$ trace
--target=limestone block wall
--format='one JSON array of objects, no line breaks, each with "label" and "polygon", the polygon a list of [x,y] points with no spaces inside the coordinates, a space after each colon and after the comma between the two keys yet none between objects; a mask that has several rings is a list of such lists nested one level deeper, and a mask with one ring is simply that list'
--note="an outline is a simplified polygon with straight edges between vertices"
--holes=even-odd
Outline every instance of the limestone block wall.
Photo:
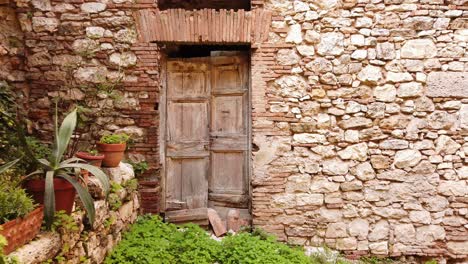
[{"label": "limestone block wall", "polygon": [[413,0],[313,0],[266,0],[263,7],[275,11],[269,40],[254,51],[252,59],[253,152],[253,222],[293,244],[318,246],[327,245],[351,255],[371,254],[396,256],[403,255],[436,256],[443,255],[449,258],[465,259],[468,255],[468,126],[468,57],[466,48],[468,39],[468,19],[467,0]]}]

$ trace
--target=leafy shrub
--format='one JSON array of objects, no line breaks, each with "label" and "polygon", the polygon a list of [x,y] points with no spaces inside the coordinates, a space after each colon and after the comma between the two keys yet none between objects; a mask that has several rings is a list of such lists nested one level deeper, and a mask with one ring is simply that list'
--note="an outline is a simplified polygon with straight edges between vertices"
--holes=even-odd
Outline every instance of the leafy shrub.
[{"label": "leafy shrub", "polygon": [[223,239],[221,243],[222,245],[222,250],[219,256],[219,263],[230,263],[260,264],[267,263],[288,264],[298,263],[296,264],[310,263],[310,259],[299,249],[294,249],[287,246],[287,245],[276,242],[275,238],[271,236],[265,238],[249,233],[240,233],[240,234],[229,236]]},{"label": "leafy shrub", "polygon": [[0,182],[0,224],[4,223],[17,218],[26,216],[29,213],[34,210],[35,206],[33,200],[26,194],[25,190],[19,187],[14,186],[9,183],[4,182]]},{"label": "leafy shrub", "polygon": [[110,193],[108,197],[108,201],[110,209],[114,211],[118,210],[122,205],[122,203],[121,199],[118,194],[114,193]]},{"label": "leafy shrub", "polygon": [[128,193],[132,193],[136,191],[138,188],[138,180],[136,179],[132,179],[130,180],[129,180],[123,184],[123,187],[126,189]]},{"label": "leafy shrub", "polygon": [[147,161],[142,161],[138,162],[128,161],[129,164],[132,165],[132,166],[137,177],[144,174],[149,168],[149,165]]},{"label": "leafy shrub", "polygon": [[302,250],[291,248],[284,244],[276,242],[275,238],[262,232],[256,231],[252,233],[242,233],[224,238],[221,242],[211,239],[205,230],[196,225],[190,224],[179,226],[163,223],[159,217],[145,216],[140,218],[124,236],[124,238],[105,261],[106,264],[122,263],[157,264],[189,264],[193,263],[206,264],[218,263],[223,264],[250,263],[255,264],[282,263],[315,264],[312,260],[304,254]]},{"label": "leafy shrub", "polygon": [[129,135],[122,133],[120,134],[111,134],[102,136],[100,140],[100,143],[109,144],[119,144],[126,143],[129,139],[130,138]]}]

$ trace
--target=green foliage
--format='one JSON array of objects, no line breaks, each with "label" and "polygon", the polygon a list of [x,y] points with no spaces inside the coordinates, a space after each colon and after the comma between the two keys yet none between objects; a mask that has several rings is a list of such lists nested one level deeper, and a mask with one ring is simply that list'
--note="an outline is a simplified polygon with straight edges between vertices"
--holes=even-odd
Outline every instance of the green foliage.
[{"label": "green foliage", "polygon": [[149,168],[149,165],[147,161],[136,162],[128,161],[129,164],[132,165],[133,168],[136,175],[137,176],[143,175]]},{"label": "green foliage", "polygon": [[436,260],[428,260],[430,261],[426,261],[425,264],[438,264],[438,261]]},{"label": "green foliage", "polygon": [[79,228],[72,216],[68,215],[65,211],[62,210],[60,211],[55,212],[54,220],[52,224],[51,229],[53,232],[57,232],[60,228],[67,232],[75,232],[79,231]]},{"label": "green foliage", "polygon": [[138,180],[136,179],[132,179],[128,181],[123,184],[123,186],[127,191],[128,193],[132,193],[136,191],[138,188]]},{"label": "green foliage", "polygon": [[[8,241],[7,240],[4,236],[0,235],[0,264],[19,264],[19,261],[14,256],[13,258],[11,257],[5,256],[3,252],[3,248],[8,245]],[[0,229],[1,231],[1,226]]]},{"label": "green foliage", "polygon": [[97,156],[100,155],[98,151],[95,149],[91,149],[87,151],[87,153],[93,156]]},{"label": "green foliage", "polygon": [[122,205],[122,203],[121,199],[118,194],[114,193],[110,193],[108,197],[108,202],[111,210],[115,211],[119,209]]},{"label": "green foliage", "polygon": [[124,133],[119,133],[121,134],[111,134],[102,136],[100,140],[100,143],[109,144],[120,144],[125,143],[129,140],[130,136]]},{"label": "green foliage", "polygon": [[125,234],[122,242],[115,248],[110,256],[106,259],[105,264],[111,264],[116,263],[123,264],[138,263],[142,264],[149,263],[153,264],[174,263],[195,263],[199,264],[208,263],[214,263],[221,248],[219,243],[209,237],[207,233],[198,226],[192,225],[177,226],[163,223],[159,217],[143,217],[138,220],[136,225],[132,226],[131,231]]},{"label": "green foliage", "polygon": [[363,264],[390,264],[395,262],[395,261],[389,258],[385,258],[372,256],[370,257],[363,257],[359,259],[359,262]]},{"label": "green foliage", "polygon": [[26,216],[29,213],[34,210],[35,206],[33,200],[26,194],[25,190],[19,187],[15,186],[8,182],[4,182],[0,181],[0,224],[4,223],[17,218]]},{"label": "green foliage", "polygon": [[33,153],[34,154],[34,158],[39,159],[46,159],[51,155],[51,151],[50,146],[40,141],[36,138],[32,137],[26,137],[27,144],[29,148]]},{"label": "green foliage", "polygon": [[276,241],[274,237],[258,229],[250,233],[244,233],[228,236],[219,242],[210,238],[206,231],[195,225],[191,224],[179,226],[163,223],[158,216],[141,216],[133,227],[125,234],[123,239],[106,259],[105,264],[123,263],[133,263],[170,264],[174,263],[187,264],[191,263],[248,264],[253,263],[265,264],[288,263],[311,264],[317,263],[305,255],[301,249],[292,248]]},{"label": "green foliage", "polygon": [[124,187],[120,184],[116,182],[113,182],[112,180],[110,187],[110,193],[116,193],[122,190],[123,188]]},{"label": "green foliage", "polygon": [[273,263],[283,264],[294,263],[300,264],[310,263],[310,259],[304,254],[302,250],[290,248],[287,245],[276,242],[275,238],[271,236],[263,237],[248,233],[240,233],[240,234],[229,236],[223,239],[221,243],[223,249],[219,256],[219,263],[243,263],[250,264]]},{"label": "green foliage", "polygon": [[58,114],[56,108],[55,121],[55,134],[53,147],[49,159],[36,159],[40,165],[40,169],[27,176],[39,176],[45,178],[44,209],[44,216],[47,228],[50,229],[53,223],[55,211],[54,177],[58,177],[67,180],[76,190],[86,211],[90,223],[94,223],[95,214],[94,201],[86,188],[85,188],[76,180],[81,170],[86,170],[98,178],[107,194],[109,188],[109,183],[107,175],[101,169],[89,164],[80,163],[82,160],[74,158],[64,160],[64,155],[77,124],[77,111],[75,110],[67,115],[60,126],[58,124]]}]

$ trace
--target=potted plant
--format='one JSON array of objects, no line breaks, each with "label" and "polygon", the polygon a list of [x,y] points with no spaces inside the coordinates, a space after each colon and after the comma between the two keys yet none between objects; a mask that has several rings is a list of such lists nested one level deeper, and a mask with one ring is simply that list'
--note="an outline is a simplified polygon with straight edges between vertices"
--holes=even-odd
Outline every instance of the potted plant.
[{"label": "potted plant", "polygon": [[87,162],[87,163],[97,167],[101,167],[102,165],[102,160],[104,159],[104,155],[100,153],[95,149],[90,149],[92,150],[84,151],[80,151],[75,154],[76,157],[81,159]]},{"label": "potted plant", "polygon": [[[24,189],[18,187],[18,184],[2,177],[0,181],[0,241],[2,236],[3,236],[7,243],[3,246],[3,253],[8,254],[17,248],[29,242],[39,233],[43,218],[43,206],[36,206],[31,198],[26,193]],[[0,167],[0,174],[4,173],[14,164],[20,160],[15,160]],[[2,263],[1,259],[2,253],[0,251],[0,263]]]},{"label": "potted plant", "polygon": [[35,201],[44,205],[44,215],[46,222],[46,226],[49,230],[54,218],[55,211],[63,210],[70,214],[73,207],[75,194],[78,193],[88,217],[90,223],[94,223],[95,213],[94,202],[88,191],[79,182],[80,174],[80,170],[84,170],[88,171],[96,177],[101,183],[107,195],[109,188],[109,181],[106,174],[100,169],[92,165],[84,163],[84,161],[78,158],[64,159],[64,155],[74,131],[77,121],[77,113],[75,109],[65,117],[60,127],[58,127],[58,115],[56,109],[55,120],[55,130],[54,143],[52,149],[52,153],[48,159],[38,159],[40,166],[38,170],[28,175],[24,183],[27,190],[33,197]]},{"label": "potted plant", "polygon": [[129,139],[129,135],[122,133],[118,134],[113,134],[105,135],[101,138],[99,143],[97,143],[97,147],[100,153],[103,153],[105,157],[102,163],[104,167],[117,167],[124,157],[124,153],[126,149],[126,144]]}]

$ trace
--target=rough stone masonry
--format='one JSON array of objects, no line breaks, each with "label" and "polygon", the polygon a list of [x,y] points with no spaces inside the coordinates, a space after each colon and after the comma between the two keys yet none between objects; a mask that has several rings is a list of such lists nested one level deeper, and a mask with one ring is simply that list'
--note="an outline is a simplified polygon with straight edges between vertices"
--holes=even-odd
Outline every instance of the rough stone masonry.
[{"label": "rough stone masonry", "polygon": [[[252,0],[253,8],[264,8],[274,12],[268,41],[252,48],[252,128],[253,142],[252,198],[253,224],[275,234],[281,239],[293,244],[315,246],[326,245],[352,255],[402,255],[439,256],[461,260],[468,258],[468,9],[466,0]],[[18,38],[24,49],[24,62],[9,41],[0,40],[0,53],[8,71],[0,76],[24,90],[29,102],[30,116],[35,123],[35,129],[45,136],[53,129],[48,121],[53,97],[58,96],[74,102],[88,102],[98,115],[91,139],[104,131],[123,131],[132,134],[138,140],[133,152],[145,155],[155,169],[159,167],[158,124],[158,105],[160,93],[159,50],[157,44],[138,43],[133,16],[134,10],[158,8],[153,0],[107,0],[91,1],[17,0],[0,7],[3,11],[15,9],[17,22],[22,28]],[[94,95],[85,89],[91,85],[103,86],[124,75],[116,97],[104,89]],[[72,89],[64,89],[64,80],[70,71],[76,84]],[[12,29],[15,23],[7,24],[2,18],[1,25]]]}]

